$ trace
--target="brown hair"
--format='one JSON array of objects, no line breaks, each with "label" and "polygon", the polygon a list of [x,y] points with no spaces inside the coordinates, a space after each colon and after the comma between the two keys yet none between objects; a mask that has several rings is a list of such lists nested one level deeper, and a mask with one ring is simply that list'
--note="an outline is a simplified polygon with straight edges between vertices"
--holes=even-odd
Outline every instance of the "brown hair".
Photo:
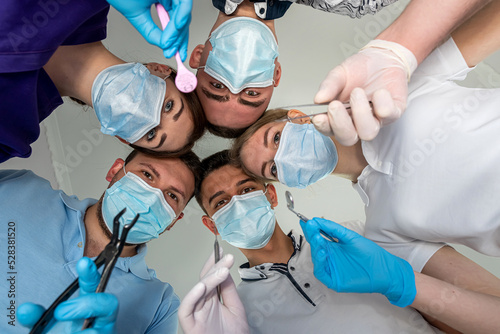
[{"label": "brown hair", "polygon": [[[196,141],[202,137],[205,131],[206,125],[207,123],[205,115],[200,102],[195,92],[194,91],[189,93],[182,93],[184,96],[193,121],[193,131],[188,138],[188,143],[181,149],[174,151],[156,151],[138,146],[133,144],[129,144],[132,148],[145,154],[162,157],[177,157],[190,151],[193,147]],[[171,68],[172,71],[168,79],[175,83],[177,72],[175,69]],[[69,98],[81,105],[86,105],[85,103],[75,98],[71,97]]]},{"label": "brown hair", "polygon": [[244,172],[260,181],[265,182],[271,182],[276,181],[270,179],[264,178],[249,171],[244,165],[241,159],[241,151],[250,138],[263,126],[269,123],[279,120],[287,118],[288,110],[279,108],[277,109],[271,109],[265,112],[265,114],[246,130],[242,135],[235,139],[231,148],[230,153],[230,157],[239,165],[240,165]]}]

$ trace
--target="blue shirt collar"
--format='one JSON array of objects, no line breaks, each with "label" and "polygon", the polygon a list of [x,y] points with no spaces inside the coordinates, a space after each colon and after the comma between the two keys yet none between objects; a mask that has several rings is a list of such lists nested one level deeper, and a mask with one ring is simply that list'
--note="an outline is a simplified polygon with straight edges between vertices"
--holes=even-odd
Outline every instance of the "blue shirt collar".
[{"label": "blue shirt collar", "polygon": [[[137,247],[137,254],[131,257],[120,257],[114,266],[125,272],[129,272],[129,271],[138,277],[145,280],[149,280],[156,276],[153,270],[148,270],[145,260],[145,258],[147,251],[147,246],[144,244]],[[67,207],[75,212],[81,239],[82,253],[85,242],[85,231],[84,218],[86,210],[97,202],[97,200],[89,198],[80,201],[76,196],[69,196],[61,191],[60,196],[62,200]],[[69,251],[72,247],[75,247],[74,243],[69,240],[63,240],[64,246],[67,251],[66,254],[75,254]],[[67,260],[75,264],[80,259],[71,255]]]}]

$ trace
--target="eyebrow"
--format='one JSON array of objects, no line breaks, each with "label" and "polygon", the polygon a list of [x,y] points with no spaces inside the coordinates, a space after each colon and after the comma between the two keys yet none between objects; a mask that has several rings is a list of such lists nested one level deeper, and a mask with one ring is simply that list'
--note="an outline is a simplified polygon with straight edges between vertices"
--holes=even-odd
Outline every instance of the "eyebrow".
[{"label": "eyebrow", "polygon": [[215,100],[219,102],[228,102],[229,100],[229,95],[223,95],[225,96],[219,95],[214,94],[210,92],[206,89],[207,88],[202,87],[202,91],[207,98]]},{"label": "eyebrow", "polygon": [[186,200],[186,197],[184,192],[177,188],[173,186],[171,186],[171,189],[177,192],[183,197],[184,201]]},{"label": "eyebrow", "polygon": [[156,177],[161,178],[159,173],[158,172],[151,164],[142,162],[138,164],[143,165],[149,168],[153,173]]},{"label": "eyebrow", "polygon": [[261,106],[266,100],[265,98],[261,100],[253,102],[251,101],[245,100],[240,97],[239,99],[238,97],[238,102],[243,105],[249,106],[255,108],[257,108]]},{"label": "eyebrow", "polygon": [[156,149],[162,146],[165,141],[167,137],[167,134],[164,133],[162,136],[160,141],[158,145],[152,148],[155,149]]},{"label": "eyebrow", "polygon": [[173,119],[175,123],[178,120],[182,113],[184,109],[184,103],[182,97],[181,99],[181,107],[178,113],[174,115]]},{"label": "eyebrow", "polygon": [[268,134],[271,128],[270,126],[265,132],[264,135],[264,145],[267,149],[268,145],[268,139],[267,141]]},{"label": "eyebrow", "polygon": [[[241,180],[238,182],[236,184],[237,187],[242,185],[248,182],[256,181],[255,180],[255,179],[250,177],[249,178],[242,180]],[[217,192],[209,198],[209,205],[211,205],[211,202],[217,197],[225,193],[224,191],[219,191]]]}]

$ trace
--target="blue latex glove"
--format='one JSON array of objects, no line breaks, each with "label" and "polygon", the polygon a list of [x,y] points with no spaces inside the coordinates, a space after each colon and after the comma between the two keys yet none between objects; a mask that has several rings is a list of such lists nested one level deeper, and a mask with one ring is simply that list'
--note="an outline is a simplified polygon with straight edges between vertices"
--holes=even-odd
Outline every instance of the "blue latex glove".
[{"label": "blue latex glove", "polygon": [[[315,277],[329,288],[339,292],[371,293],[376,292],[385,295],[392,304],[402,307],[408,306],[414,301],[416,294],[415,278],[413,270],[410,264],[404,260],[391,254],[370,240],[332,221],[319,218],[314,218],[306,223],[300,222],[306,238],[311,246],[311,253]],[[320,230],[330,236],[338,239],[338,243],[325,240],[320,234]]]},{"label": "blue latex glove", "polygon": [[[64,333],[107,334],[115,334],[115,323],[118,310],[118,300],[114,295],[106,293],[94,293],[101,278],[93,261],[85,257],[78,261],[76,268],[79,276],[80,296],[61,303],[56,309],[54,313],[54,317],[57,321],[46,333]],[[20,305],[17,311],[17,318],[22,325],[31,328],[38,320],[42,315],[45,310],[42,306],[31,303],[25,303]],[[85,319],[91,317],[96,317],[93,327],[82,331],[81,328]]]},{"label": "blue latex glove", "polygon": [[[183,62],[187,56],[187,52],[189,29],[189,25],[191,20],[192,0],[107,0],[111,5],[123,15],[138,31],[148,42],[159,47],[164,50],[165,57],[170,58],[178,51]],[[170,21],[163,32],[154,22],[151,15],[151,6],[156,3],[161,3],[169,13]]]}]

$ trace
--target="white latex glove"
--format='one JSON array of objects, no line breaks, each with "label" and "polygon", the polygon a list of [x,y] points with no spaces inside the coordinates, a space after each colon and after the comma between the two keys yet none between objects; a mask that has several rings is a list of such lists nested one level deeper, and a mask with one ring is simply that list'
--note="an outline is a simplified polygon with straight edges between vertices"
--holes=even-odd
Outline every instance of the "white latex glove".
[{"label": "white latex glove", "polygon": [[[405,110],[408,92],[408,82],[411,75],[417,66],[417,61],[412,52],[397,43],[380,40],[373,40],[360,51],[329,72],[325,80],[321,84],[314,100],[316,104],[330,102],[327,114],[315,116],[312,121],[319,131],[328,136],[335,136],[340,143],[347,146],[355,144],[359,139],[366,140],[371,140],[376,137],[381,127],[398,119]],[[339,101],[343,102],[349,100],[352,108],[348,111]],[[373,108],[368,102],[372,102]]]},{"label": "white latex glove", "polygon": [[[179,323],[186,334],[209,334],[213,333],[222,334],[248,334],[249,330],[244,307],[237,293],[236,286],[229,273],[229,268],[231,268],[234,262],[234,257],[230,254],[224,256],[216,265],[213,252],[203,267],[200,275],[201,279],[188,293],[182,301],[178,311]],[[221,294],[224,305],[220,302],[217,296],[217,285],[221,284]]]}]

